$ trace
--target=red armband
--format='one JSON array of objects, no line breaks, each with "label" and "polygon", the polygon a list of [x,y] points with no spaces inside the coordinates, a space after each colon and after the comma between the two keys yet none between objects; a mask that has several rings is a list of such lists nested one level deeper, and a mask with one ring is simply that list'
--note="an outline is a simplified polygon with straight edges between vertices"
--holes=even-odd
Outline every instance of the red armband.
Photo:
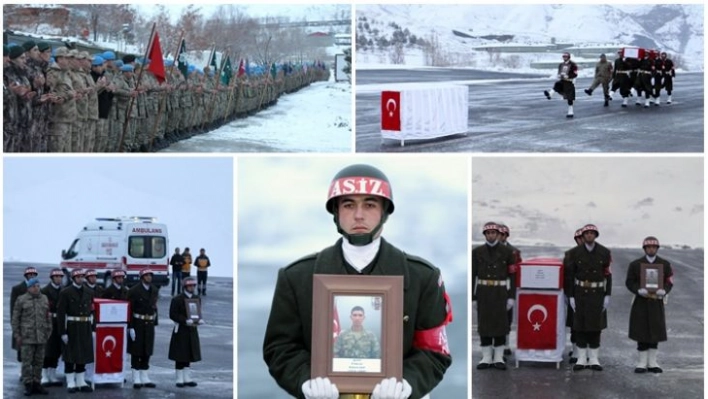
[{"label": "red armband", "polygon": [[453,321],[453,317],[451,303],[449,296],[446,292],[443,294],[446,304],[446,316],[442,323],[438,326],[430,329],[422,330],[416,330],[414,333],[413,346],[418,349],[431,351],[448,355],[450,354],[445,326]]}]

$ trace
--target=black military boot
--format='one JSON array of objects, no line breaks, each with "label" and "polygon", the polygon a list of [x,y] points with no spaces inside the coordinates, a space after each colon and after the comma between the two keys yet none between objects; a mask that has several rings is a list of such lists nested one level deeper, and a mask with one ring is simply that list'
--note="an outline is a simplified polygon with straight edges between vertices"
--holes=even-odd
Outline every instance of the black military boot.
[{"label": "black military boot", "polygon": [[587,95],[591,96],[589,95],[592,95],[592,90],[590,89],[585,89],[584,91]]},{"label": "black military boot", "polygon": [[24,395],[26,396],[30,396],[34,393],[33,384],[31,383],[26,383],[24,384],[25,388]]}]

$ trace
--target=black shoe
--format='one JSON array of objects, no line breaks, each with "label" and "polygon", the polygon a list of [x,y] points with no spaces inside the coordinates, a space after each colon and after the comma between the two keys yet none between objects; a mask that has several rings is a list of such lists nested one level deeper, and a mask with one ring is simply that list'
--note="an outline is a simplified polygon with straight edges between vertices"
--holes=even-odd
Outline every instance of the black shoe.
[{"label": "black shoe", "polygon": [[68,388],[68,393],[70,394],[78,392],[80,390],[76,387],[72,387],[74,388]]},{"label": "black shoe", "polygon": [[645,373],[647,372],[647,368],[640,367],[636,367],[638,368],[635,368],[634,372],[640,374]]},{"label": "black shoe", "polygon": [[550,94],[548,90],[544,90],[544,94],[548,100],[551,100],[551,98]]},{"label": "black shoe", "polygon": [[507,368],[506,364],[502,362],[501,362],[494,363],[493,367],[499,370],[506,370]]},{"label": "black shoe", "polygon": [[479,370],[484,370],[489,368],[493,365],[489,363],[479,363],[476,368]]},{"label": "black shoe", "polygon": [[152,382],[148,382],[150,383],[144,383],[143,386],[145,388],[155,388],[156,386],[156,384]]},{"label": "black shoe", "polygon": [[29,383],[25,383],[27,384],[24,384],[25,388],[24,395],[26,396],[30,396],[34,393],[34,389],[33,384]]},{"label": "black shoe", "polygon": [[651,367],[653,368],[648,368],[648,371],[652,373],[663,373],[663,370],[659,367]]},{"label": "black shoe", "polygon": [[621,107],[625,108],[628,106],[626,104],[622,104]]},{"label": "black shoe", "polygon": [[196,387],[198,384],[196,382],[192,381],[188,382],[185,382],[185,386],[190,387]]},{"label": "black shoe", "polygon": [[80,393],[81,392],[93,392],[93,387],[92,389],[90,385],[85,385],[79,388]]},{"label": "black shoe", "polygon": [[573,371],[580,371],[585,369],[586,367],[585,365],[581,365],[575,364],[573,367]]},{"label": "black shoe", "polygon": [[570,357],[569,360],[569,364],[576,364],[578,360],[578,358],[574,357]]},{"label": "black shoe", "polygon": [[202,295],[202,296],[206,296],[206,291],[204,291]]},{"label": "black shoe", "polygon": [[608,100],[605,100],[604,102],[604,106],[607,107],[609,106],[609,104]]},{"label": "black shoe", "polygon": [[48,395],[49,393],[39,382],[35,382],[33,388],[33,392],[36,393],[44,395]]},{"label": "black shoe", "polygon": [[185,384],[183,383],[176,383],[176,387],[181,388],[185,387]]},{"label": "black shoe", "polygon": [[600,365],[594,364],[596,365],[591,365],[588,367],[592,370],[597,371],[602,371],[603,369],[604,368]]},{"label": "black shoe", "polygon": [[512,354],[510,349],[509,348],[505,348],[504,351],[504,355],[507,355],[508,356]]},{"label": "black shoe", "polygon": [[567,113],[566,118],[572,118],[575,116],[572,114],[568,114]]},{"label": "black shoe", "polygon": [[141,389],[143,385],[141,384],[135,384],[134,382],[133,387],[135,389]]},{"label": "black shoe", "polygon": [[584,91],[587,95],[591,96],[589,95],[592,95],[592,90],[588,89],[585,89]]}]

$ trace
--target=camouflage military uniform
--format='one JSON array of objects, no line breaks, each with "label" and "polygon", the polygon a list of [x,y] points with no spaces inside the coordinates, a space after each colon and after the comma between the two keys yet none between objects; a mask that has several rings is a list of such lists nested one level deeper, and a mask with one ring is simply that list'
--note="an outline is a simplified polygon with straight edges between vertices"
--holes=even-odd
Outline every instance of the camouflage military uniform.
[{"label": "camouflage military uniform", "polygon": [[22,366],[22,378],[24,384],[40,383],[46,343],[52,331],[52,324],[49,312],[49,303],[47,297],[40,293],[34,295],[28,292],[19,297],[15,304],[12,319],[13,338],[21,342]]},{"label": "camouflage military uniform", "polygon": [[47,151],[52,152],[71,152],[71,136],[72,124],[77,115],[76,101],[74,98],[75,93],[72,79],[70,77],[70,71],[61,69],[58,65],[55,64],[49,68],[47,75],[47,84],[54,95],[61,99],[62,102],[53,104],[50,108],[49,120],[50,124],[49,134],[47,140]]},{"label": "camouflage military uniform", "polygon": [[88,98],[86,93],[87,85],[82,76],[83,72],[74,68],[72,68],[69,73],[74,89],[82,94],[77,97],[76,102],[77,116],[72,125],[70,152],[83,152],[83,138],[87,129],[88,113]]},{"label": "camouflage military uniform", "polygon": [[[123,73],[119,73],[113,82],[116,87],[114,91],[114,107],[116,110],[116,120],[113,126],[113,132],[110,136],[116,140],[114,144],[114,151],[120,151],[120,144],[123,139],[123,150],[127,150],[128,146],[135,134],[135,110],[131,110],[131,114],[127,121],[128,126],[126,131],[124,125],[126,123],[125,118],[126,113],[131,101],[131,93],[135,88],[135,82],[133,77],[126,78]],[[125,136],[122,135],[125,130]]]},{"label": "camouflage military uniform", "polygon": [[81,71],[81,76],[84,80],[86,85],[90,90],[87,94],[87,117],[86,128],[82,136],[82,143],[81,147],[83,152],[94,152],[94,148],[97,140],[97,126],[99,117],[98,102],[98,94],[96,85],[89,71]]},{"label": "camouflage military uniform", "polygon": [[[27,138],[30,133],[30,128],[32,117],[32,100],[17,96],[14,92],[16,104],[16,113],[14,121],[14,129],[11,131],[14,133],[13,144],[13,151],[22,152],[30,151],[30,149],[26,148],[29,141]],[[4,72],[11,88],[14,85],[24,86],[31,89],[31,84],[28,78],[27,68],[11,60]]]},{"label": "camouflage military uniform", "polygon": [[346,330],[338,336],[334,345],[334,357],[345,358],[368,359],[376,359],[380,358],[380,347],[379,342],[375,334],[369,331],[363,329],[360,331]]},{"label": "camouflage military uniform", "polygon": [[15,129],[14,121],[16,120],[17,110],[17,97],[10,89],[10,84],[5,73],[4,75],[3,84],[3,109],[4,113],[3,122],[3,132],[4,152],[11,152],[15,151],[15,141],[17,133]]},{"label": "camouflage military uniform", "polygon": [[26,61],[28,77],[33,86],[33,90],[37,93],[33,99],[32,104],[33,108],[32,113],[32,120],[30,121],[29,132],[27,136],[28,142],[26,143],[27,151],[36,152],[42,152],[46,151],[46,139],[48,132],[48,123],[49,103],[39,101],[47,90],[45,80],[48,65],[45,61],[28,58]]}]

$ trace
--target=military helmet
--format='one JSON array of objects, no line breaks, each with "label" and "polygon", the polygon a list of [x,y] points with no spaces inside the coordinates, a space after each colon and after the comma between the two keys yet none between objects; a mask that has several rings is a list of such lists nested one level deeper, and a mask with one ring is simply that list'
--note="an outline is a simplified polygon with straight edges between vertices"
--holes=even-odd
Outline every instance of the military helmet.
[{"label": "military helmet", "polygon": [[154,274],[152,270],[149,268],[145,268],[141,270],[140,269],[139,276],[141,278],[145,275],[149,274],[152,275]]},{"label": "military helmet", "polygon": [[85,273],[85,277],[89,277],[92,276],[96,277],[97,275],[97,274],[96,270],[92,269],[87,269]]},{"label": "military helmet", "polygon": [[498,232],[499,234],[501,231],[500,227],[497,223],[493,222],[488,222],[484,224],[483,229],[483,233],[487,233],[485,232],[489,230],[494,230]]},{"label": "military helmet", "polygon": [[659,240],[655,237],[651,236],[647,236],[643,241],[642,248],[644,248],[647,246],[656,246],[657,248],[660,247]]},{"label": "military helmet", "polygon": [[571,58],[571,54],[569,52],[565,52],[562,54],[562,58],[566,58],[566,56],[569,60]]},{"label": "military helmet", "polygon": [[585,233],[587,231],[593,231],[596,233],[596,237],[599,237],[599,231],[597,227],[593,224],[587,224],[581,229],[582,233]]},{"label": "military helmet", "polygon": [[510,235],[510,230],[509,230],[508,226],[507,226],[503,224],[498,224],[500,233],[505,235],[508,236]]},{"label": "military helmet", "polygon": [[394,213],[394,207],[392,191],[389,181],[385,174],[378,169],[372,166],[364,164],[349,165],[334,176],[329,188],[326,204],[326,208],[329,213],[334,214],[336,207],[336,199],[341,196],[359,194],[363,194],[377,196],[383,198],[385,211],[389,214]]},{"label": "military helmet", "polygon": [[74,269],[71,273],[72,280],[74,277],[81,276],[81,277],[85,276],[85,273],[83,269]]},{"label": "military helmet", "polygon": [[121,270],[116,270],[112,272],[112,278],[119,277],[125,278],[126,274],[125,271]]},{"label": "military helmet", "polygon": [[197,282],[195,278],[193,277],[188,277],[184,278],[182,283],[185,287],[189,285],[193,286],[197,285]]},{"label": "military helmet", "polygon": [[62,270],[58,268],[55,268],[51,270],[50,274],[50,278],[55,277],[64,277],[64,274]]},{"label": "military helmet", "polygon": [[33,274],[38,275],[38,272],[36,268],[30,266],[25,269],[23,274],[25,277],[29,274]]},{"label": "military helmet", "polygon": [[583,232],[582,228],[578,229],[577,229],[574,234],[574,239],[582,237]]},{"label": "military helmet", "polygon": [[[333,178],[329,187],[326,205],[327,211],[334,216],[334,222],[337,227],[337,231],[345,237],[351,245],[362,246],[371,243],[380,230],[390,214],[394,212],[394,205],[391,185],[386,175],[378,169],[370,165],[362,164],[354,164],[346,167],[338,172]],[[340,227],[337,203],[338,198],[347,195],[368,195],[383,198],[383,214],[379,223],[371,232],[362,234],[348,234]]]}]

